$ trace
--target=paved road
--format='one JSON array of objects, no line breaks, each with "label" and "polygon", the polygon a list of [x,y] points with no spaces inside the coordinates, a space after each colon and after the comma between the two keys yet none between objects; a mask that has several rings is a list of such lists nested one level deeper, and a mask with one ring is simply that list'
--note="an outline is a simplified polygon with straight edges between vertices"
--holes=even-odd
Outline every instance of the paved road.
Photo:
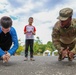
[{"label": "paved road", "polygon": [[0,75],[76,75],[76,60],[75,60],[71,62],[68,61],[66,57],[66,59],[62,61],[58,61],[57,58],[59,57],[53,56],[35,56],[35,61],[29,61],[31,60],[26,61],[22,61],[24,60],[24,57],[22,56],[12,56],[9,62],[7,63],[2,63],[2,61],[0,61]]}]

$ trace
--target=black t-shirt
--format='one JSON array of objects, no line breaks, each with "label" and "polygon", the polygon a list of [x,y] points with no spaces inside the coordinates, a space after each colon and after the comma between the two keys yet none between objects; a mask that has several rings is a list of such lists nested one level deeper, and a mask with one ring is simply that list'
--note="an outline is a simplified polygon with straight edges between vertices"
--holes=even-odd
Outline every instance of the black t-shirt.
[{"label": "black t-shirt", "polygon": [[9,32],[5,34],[3,33],[5,32],[1,32],[0,35],[0,48],[5,51],[8,51],[10,48],[12,44],[12,38],[10,33]]}]

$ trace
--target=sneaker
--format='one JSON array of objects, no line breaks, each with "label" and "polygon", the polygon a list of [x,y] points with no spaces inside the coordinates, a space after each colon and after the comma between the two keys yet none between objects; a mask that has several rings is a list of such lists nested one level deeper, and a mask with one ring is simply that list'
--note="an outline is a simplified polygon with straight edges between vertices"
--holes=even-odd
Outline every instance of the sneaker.
[{"label": "sneaker", "polygon": [[29,58],[25,57],[24,61],[27,61],[28,59]]},{"label": "sneaker", "polygon": [[31,61],[35,61],[35,59],[34,58],[30,58]]}]

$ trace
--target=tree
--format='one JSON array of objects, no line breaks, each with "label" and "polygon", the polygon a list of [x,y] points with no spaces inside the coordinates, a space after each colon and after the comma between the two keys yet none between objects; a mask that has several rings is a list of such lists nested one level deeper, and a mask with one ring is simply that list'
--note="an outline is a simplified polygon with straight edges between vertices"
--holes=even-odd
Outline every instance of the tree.
[{"label": "tree", "polygon": [[42,42],[38,36],[37,35],[35,42],[39,44],[42,44]]},{"label": "tree", "polygon": [[52,54],[52,52],[56,49],[55,48],[52,42],[50,41],[48,41],[46,45],[45,43],[45,47],[42,48],[46,48],[42,51],[44,52],[44,50],[50,50]]},{"label": "tree", "polygon": [[40,53],[39,52],[40,46],[42,43],[39,37],[36,37],[36,39],[34,43],[34,54]]}]

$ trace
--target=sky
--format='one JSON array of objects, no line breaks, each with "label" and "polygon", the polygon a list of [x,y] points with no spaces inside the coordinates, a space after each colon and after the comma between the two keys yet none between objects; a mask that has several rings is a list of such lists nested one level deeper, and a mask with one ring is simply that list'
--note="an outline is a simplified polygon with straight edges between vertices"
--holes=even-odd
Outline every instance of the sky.
[{"label": "sky", "polygon": [[33,17],[34,19],[33,25],[36,27],[36,35],[34,36],[36,40],[36,37],[39,37],[42,42],[43,43],[45,44],[49,41],[53,41],[50,39],[52,39],[51,35],[52,31],[52,29],[54,25],[56,22],[57,21],[58,21],[57,17],[59,16],[59,11],[63,8],[64,8],[68,7],[73,9],[73,18],[76,18],[76,0],[1,0],[0,3],[0,18],[3,16],[8,16],[12,18],[13,22],[13,26],[16,30],[18,38],[19,39],[21,39],[21,41],[24,45],[25,40],[24,29],[25,25],[28,25],[28,19],[29,17]]}]

